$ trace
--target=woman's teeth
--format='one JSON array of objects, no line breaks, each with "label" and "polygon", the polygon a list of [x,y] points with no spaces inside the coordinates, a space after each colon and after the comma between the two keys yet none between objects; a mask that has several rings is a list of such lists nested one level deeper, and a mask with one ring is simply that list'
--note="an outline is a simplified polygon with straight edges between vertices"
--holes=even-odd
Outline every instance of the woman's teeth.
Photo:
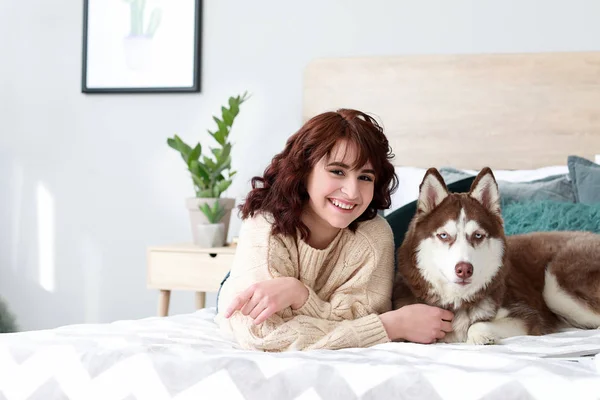
[{"label": "woman's teeth", "polygon": [[338,201],[334,199],[332,199],[331,202],[336,206],[343,209],[350,210],[356,206],[354,204],[350,205],[345,204]]}]

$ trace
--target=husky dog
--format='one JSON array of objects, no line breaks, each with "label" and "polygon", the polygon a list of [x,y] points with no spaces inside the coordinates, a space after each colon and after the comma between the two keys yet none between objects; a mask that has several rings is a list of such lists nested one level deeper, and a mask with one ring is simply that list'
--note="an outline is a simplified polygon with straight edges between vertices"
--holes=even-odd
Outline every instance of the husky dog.
[{"label": "husky dog", "polygon": [[417,301],[454,311],[453,330],[442,340],[446,342],[465,342],[473,344],[492,344],[504,338],[520,335],[543,335],[567,328],[600,328],[600,235],[584,232],[543,232],[505,237],[501,214],[499,190],[492,171],[485,167],[474,180],[469,193],[449,193],[442,177],[434,167],[426,172],[420,187],[417,209],[404,240],[397,253],[398,269],[394,290],[394,309]]}]

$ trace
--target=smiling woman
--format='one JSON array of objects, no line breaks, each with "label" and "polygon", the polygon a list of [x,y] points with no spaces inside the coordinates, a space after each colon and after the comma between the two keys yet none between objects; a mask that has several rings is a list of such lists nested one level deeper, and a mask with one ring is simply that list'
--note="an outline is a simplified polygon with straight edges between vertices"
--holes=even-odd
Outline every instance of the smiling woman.
[{"label": "smiling woman", "polygon": [[243,223],[230,276],[224,283],[218,300],[219,310],[216,320],[224,330],[230,331],[242,347],[267,351],[299,350],[325,348],[366,347],[396,339],[402,339],[429,342],[446,334],[452,314],[433,307],[413,305],[391,312],[391,295],[394,265],[394,242],[390,226],[377,212],[391,206],[390,195],[397,187],[390,146],[381,128],[373,118],[359,111],[343,109],[315,116],[289,138],[283,151],[275,156],[263,175],[252,180],[252,188],[241,208]]}]

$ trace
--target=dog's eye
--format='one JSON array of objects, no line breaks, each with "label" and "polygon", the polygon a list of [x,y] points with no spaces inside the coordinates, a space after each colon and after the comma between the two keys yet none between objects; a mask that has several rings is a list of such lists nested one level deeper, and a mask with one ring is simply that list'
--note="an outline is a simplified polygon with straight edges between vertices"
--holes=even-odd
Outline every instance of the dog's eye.
[{"label": "dog's eye", "polygon": [[439,233],[437,236],[442,240],[447,240],[449,237],[447,233],[443,232],[444,233]]},{"label": "dog's eye", "polygon": [[479,240],[480,240],[484,238],[484,234],[477,232],[472,236],[476,239]]}]

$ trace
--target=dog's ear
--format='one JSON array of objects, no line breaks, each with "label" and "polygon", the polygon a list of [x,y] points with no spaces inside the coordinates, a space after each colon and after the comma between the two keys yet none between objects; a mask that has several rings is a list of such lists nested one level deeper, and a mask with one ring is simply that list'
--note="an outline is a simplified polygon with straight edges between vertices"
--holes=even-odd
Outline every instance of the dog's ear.
[{"label": "dog's ear", "polygon": [[419,188],[419,196],[417,204],[417,214],[426,214],[430,212],[442,202],[448,195],[448,190],[442,177],[436,168],[429,168],[427,171]]},{"label": "dog's ear", "polygon": [[493,213],[499,215],[501,214],[500,195],[497,183],[493,174],[489,167],[485,167],[480,172],[472,183],[469,195],[478,201],[487,209]]}]

